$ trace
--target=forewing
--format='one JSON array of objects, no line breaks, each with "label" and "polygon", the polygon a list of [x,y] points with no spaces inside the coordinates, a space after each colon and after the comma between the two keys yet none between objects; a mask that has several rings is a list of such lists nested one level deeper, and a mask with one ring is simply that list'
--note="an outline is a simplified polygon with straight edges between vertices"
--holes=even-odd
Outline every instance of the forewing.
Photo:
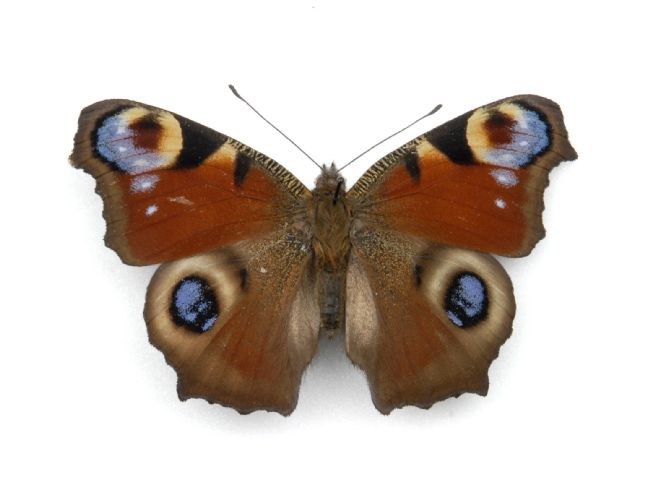
[{"label": "forewing", "polygon": [[525,256],[544,235],[542,222],[543,192],[548,183],[548,172],[562,161],[575,159],[577,155],[569,142],[561,111],[557,103],[538,96],[522,95],[497,101],[467,113],[415,139],[379,161],[366,172],[353,187],[348,196],[359,224],[368,223],[377,224],[439,243],[508,256]]},{"label": "forewing", "polygon": [[287,227],[297,218],[304,218],[305,200],[310,194],[296,178],[274,161],[235,140],[176,114],[144,104],[125,100],[108,100],[93,104],[81,112],[71,162],[94,176],[97,182],[97,190],[104,202],[104,214],[107,224],[106,242],[126,263],[140,265],[163,262],[200,253]]}]

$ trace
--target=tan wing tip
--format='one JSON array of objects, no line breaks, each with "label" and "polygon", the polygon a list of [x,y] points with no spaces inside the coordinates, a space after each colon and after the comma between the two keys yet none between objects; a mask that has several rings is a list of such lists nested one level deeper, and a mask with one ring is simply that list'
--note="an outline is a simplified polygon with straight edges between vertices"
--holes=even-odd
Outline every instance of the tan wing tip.
[{"label": "tan wing tip", "polygon": [[578,154],[569,141],[568,132],[565,123],[564,115],[559,104],[551,99],[536,95],[529,94],[515,96],[505,100],[522,100],[530,103],[535,107],[539,108],[545,115],[550,124],[553,133],[555,137],[560,139],[553,149],[561,158],[561,161],[572,161],[578,158]]}]

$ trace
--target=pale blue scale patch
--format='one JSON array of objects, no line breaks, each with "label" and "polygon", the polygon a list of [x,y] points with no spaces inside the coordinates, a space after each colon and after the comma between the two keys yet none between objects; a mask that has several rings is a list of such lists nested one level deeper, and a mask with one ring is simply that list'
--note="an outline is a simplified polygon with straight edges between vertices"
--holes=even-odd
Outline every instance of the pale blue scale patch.
[{"label": "pale blue scale patch", "polygon": [[198,333],[203,333],[210,329],[216,322],[219,314],[217,301],[212,290],[206,281],[197,277],[189,277],[184,279],[178,284],[173,293],[172,302],[172,314],[176,322]]},{"label": "pale blue scale patch", "polygon": [[541,116],[534,111],[522,109],[521,113],[512,129],[512,139],[509,144],[505,144],[499,149],[492,149],[486,152],[485,157],[487,162],[504,167],[513,168],[518,168],[529,163],[534,158],[548,147],[550,143],[548,126]]},{"label": "pale blue scale patch", "polygon": [[156,152],[135,146],[133,139],[133,133],[128,123],[122,116],[118,114],[105,119],[96,132],[96,150],[105,160],[115,165],[118,169],[134,175],[154,170],[165,163],[164,158]]},{"label": "pale blue scale patch", "polygon": [[464,327],[471,326],[479,322],[485,317],[487,310],[487,293],[485,285],[481,279],[476,275],[472,273],[462,273],[455,278],[449,287],[445,303],[445,307],[448,317],[452,323],[459,327]]}]

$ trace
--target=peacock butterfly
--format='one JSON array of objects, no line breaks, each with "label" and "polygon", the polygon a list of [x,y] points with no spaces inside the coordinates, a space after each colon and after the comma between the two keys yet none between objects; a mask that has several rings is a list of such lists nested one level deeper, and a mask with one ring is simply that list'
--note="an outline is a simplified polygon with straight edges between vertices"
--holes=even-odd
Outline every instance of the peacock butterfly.
[{"label": "peacock butterfly", "polygon": [[81,111],[71,163],[94,176],[105,205],[106,243],[129,265],[161,264],[148,287],[144,313],[151,343],[161,350],[178,375],[179,398],[199,397],[246,413],[262,409],[289,415],[296,407],[302,374],[315,352],[319,335],[344,333],[348,357],[366,372],[375,406],[384,414],[407,404],[427,408],[437,401],[466,392],[487,394],[488,368],[511,331],[515,308],[512,285],[502,266],[490,254],[517,257],[527,255],[544,234],[541,215],[549,171],[562,161],[575,159],[558,104],[536,95],[519,95],[482,106],[420,136],[379,160],[346,193],[344,181],[335,166],[324,167],[312,192],[277,162],[233,139],[173,113],[126,99],[97,102]]}]

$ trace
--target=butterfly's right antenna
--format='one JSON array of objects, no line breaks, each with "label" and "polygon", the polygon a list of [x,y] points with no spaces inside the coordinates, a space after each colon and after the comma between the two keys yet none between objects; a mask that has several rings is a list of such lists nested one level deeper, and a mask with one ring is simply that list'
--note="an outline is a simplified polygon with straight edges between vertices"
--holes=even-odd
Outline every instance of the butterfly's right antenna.
[{"label": "butterfly's right antenna", "polygon": [[376,147],[412,126],[419,122],[425,118],[432,115],[438,111],[442,106],[441,104],[438,104],[430,111],[404,127],[378,142],[361,153],[348,162],[342,167],[338,170],[339,172],[364,155]]},{"label": "butterfly's right antenna", "polygon": [[308,154],[299,146],[283,132],[266,118],[254,107],[245,99],[241,96],[232,84],[229,84],[228,86],[235,96],[242,101],[253,111],[268,124],[278,132],[301,152],[310,160],[320,169],[323,170],[323,167],[320,165]]}]

